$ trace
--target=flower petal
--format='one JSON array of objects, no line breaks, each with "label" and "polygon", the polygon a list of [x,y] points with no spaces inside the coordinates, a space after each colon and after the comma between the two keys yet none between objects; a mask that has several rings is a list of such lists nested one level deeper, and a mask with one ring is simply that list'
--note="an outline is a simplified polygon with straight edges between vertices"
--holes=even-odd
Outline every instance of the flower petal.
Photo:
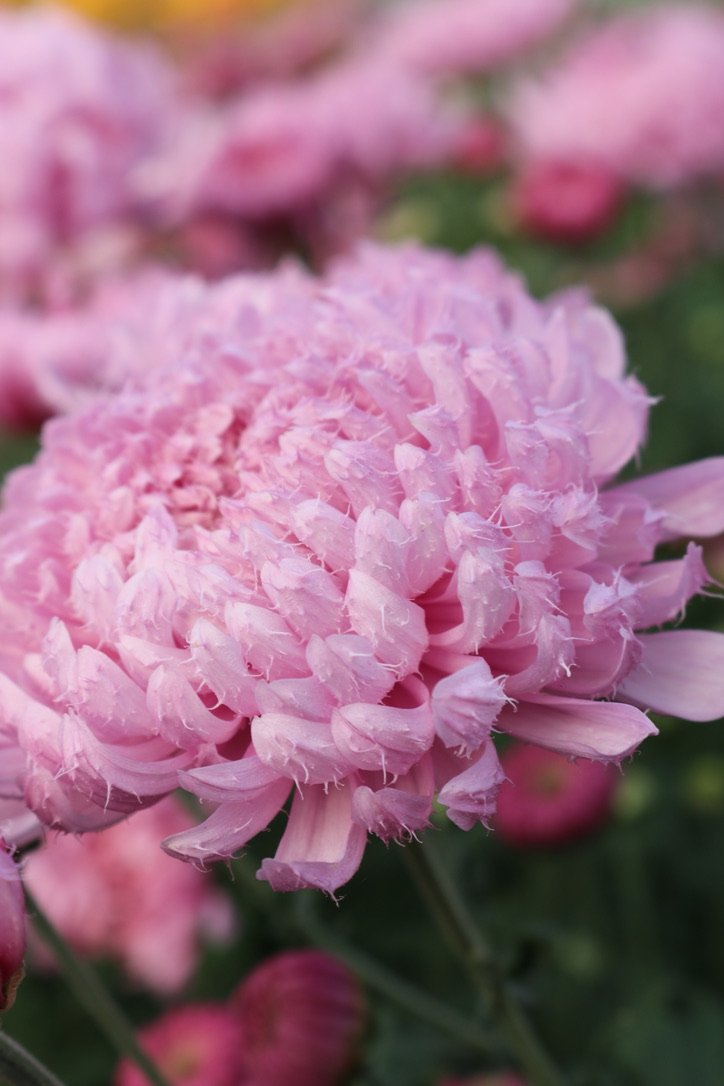
[{"label": "flower petal", "polygon": [[724,634],[704,631],[688,630],[677,630],[639,636],[644,650],[640,665],[620,684],[618,693],[634,703],[646,706],[656,711],[694,721],[709,721],[724,716]]},{"label": "flower petal", "polygon": [[519,739],[570,755],[604,761],[619,761],[633,753],[644,738],[657,733],[657,729],[645,715],[632,706],[610,702],[591,701],[545,695],[539,695],[520,702],[516,709],[506,708],[498,719],[500,729]]}]

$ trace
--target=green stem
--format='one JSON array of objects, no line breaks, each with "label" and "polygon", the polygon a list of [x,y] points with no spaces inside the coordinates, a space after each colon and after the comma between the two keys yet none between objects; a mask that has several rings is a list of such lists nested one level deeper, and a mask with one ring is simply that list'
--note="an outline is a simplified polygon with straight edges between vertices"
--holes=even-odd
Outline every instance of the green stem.
[{"label": "green stem", "polygon": [[52,951],[78,1001],[95,1021],[120,1056],[129,1058],[139,1067],[153,1086],[171,1086],[138,1042],[133,1027],[122,1010],[116,1003],[91,966],[76,955],[27,891],[28,912],[32,917],[36,931]]},{"label": "green stem", "polygon": [[295,919],[300,930],[312,944],[330,952],[345,961],[369,988],[378,992],[401,1009],[414,1016],[435,1026],[469,1047],[488,1054],[494,1050],[493,1043],[485,1035],[478,1024],[451,1010],[449,1006],[429,996],[381,965],[372,958],[346,945],[338,939],[330,938],[321,924],[314,918],[308,902],[303,902],[299,896],[295,902]]},{"label": "green stem", "polygon": [[0,1029],[0,1083],[5,1083],[9,1086],[63,1086],[60,1080],[47,1068],[21,1045]]},{"label": "green stem", "polygon": [[487,1010],[535,1086],[562,1086],[563,1078],[537,1036],[523,1010],[513,997],[463,898],[440,860],[428,835],[424,843],[412,842],[403,851],[413,876],[432,915],[450,946],[470,975],[471,979],[482,996]]}]

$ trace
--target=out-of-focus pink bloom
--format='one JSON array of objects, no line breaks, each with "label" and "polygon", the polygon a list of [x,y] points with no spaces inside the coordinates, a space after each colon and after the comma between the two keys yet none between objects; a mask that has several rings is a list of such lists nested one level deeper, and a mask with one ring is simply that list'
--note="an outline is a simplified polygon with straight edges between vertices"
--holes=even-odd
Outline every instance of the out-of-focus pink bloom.
[{"label": "out-of-focus pink bloom", "polygon": [[0,836],[0,1012],[7,1010],[14,1001],[16,990],[23,974],[23,962],[26,941],[24,900],[19,871],[9,853],[4,840]]},{"label": "out-of-focus pink bloom", "polygon": [[339,190],[358,178],[379,186],[401,172],[442,163],[451,157],[463,122],[459,111],[445,105],[427,82],[390,64],[351,58],[303,80],[283,82],[266,86],[234,99],[221,109],[200,111],[189,122],[181,139],[154,167],[154,182],[176,218],[211,212],[232,213],[245,219],[293,219],[325,205]]},{"label": "out-of-focus pink bloom", "polygon": [[31,854],[25,862],[24,875],[28,887],[60,932],[80,954],[115,958],[133,979],[156,991],[167,994],[184,986],[196,966],[201,937],[228,938],[232,927],[230,904],[201,872],[159,853],[158,843],[165,835],[189,830],[194,822],[171,797],[151,809],[137,813],[133,818],[100,833],[78,837],[50,836],[44,848]]},{"label": "out-of-focus pink bloom", "polygon": [[137,224],[143,197],[136,187],[136,167],[160,143],[170,110],[172,78],[162,58],[148,47],[116,40],[58,7],[0,11],[0,159],[3,165],[0,181],[0,298],[18,299],[55,290],[73,278],[76,270],[101,259],[110,237],[133,230]]},{"label": "out-of-focus pink bloom", "polygon": [[246,978],[238,990],[236,1000],[243,1041],[245,1081],[261,1086],[335,1086],[342,1081],[354,1060],[366,1017],[365,1001],[358,981],[343,962],[328,954],[313,949],[281,953],[265,961]]},{"label": "out-of-focus pink bloom", "polygon": [[9,478],[0,522],[0,732],[25,752],[25,801],[44,821],[73,829],[128,813],[181,785],[216,807],[206,823],[168,839],[167,850],[201,864],[237,852],[292,800],[282,840],[259,874],[280,891],[311,885],[332,892],[357,870],[369,831],[385,839],[406,837],[426,827],[435,795],[462,829],[491,818],[503,776],[491,734],[493,728],[572,756],[617,763],[656,730],[637,705],[702,721],[724,713],[724,635],[690,630],[659,631],[708,580],[696,545],[679,558],[655,562],[657,544],[684,536],[711,537],[724,531],[724,460],[712,459],[621,484],[613,482],[644,438],[649,400],[639,382],[627,376],[621,335],[609,316],[574,295],[537,303],[490,252],[460,258],[410,247],[391,250],[368,245],[317,281],[293,269],[200,289],[193,306],[178,304],[136,363],[149,377],[69,418],[47,423],[39,458]]},{"label": "out-of-focus pink bloom", "polygon": [[631,184],[657,189],[681,185],[706,176],[721,176],[724,171],[724,131],[720,122],[724,111],[724,14],[718,8],[688,4],[658,5],[642,11],[623,14],[590,31],[540,79],[523,84],[513,96],[509,111],[523,163],[566,165],[576,169],[598,169]]},{"label": "out-of-focus pink bloom", "polygon": [[369,7],[368,0],[304,0],[281,7],[255,22],[246,22],[242,33],[236,35],[227,27],[223,38],[214,36],[209,40],[199,41],[198,28],[192,38],[180,41],[183,66],[187,83],[195,93],[219,98],[260,83],[289,78],[310,70],[350,44],[351,38]]},{"label": "out-of-focus pink bloom", "polygon": [[[238,1086],[241,1082],[242,1057],[241,1034],[237,1018],[231,1009],[218,1004],[190,1004],[169,1011],[156,1021],[139,1032],[138,1040],[169,1082],[175,1086]],[[136,1065],[125,1059],[118,1066],[114,1079],[114,1086],[148,1086],[149,1080]]]},{"label": "out-of-focus pink bloom", "polygon": [[381,21],[376,44],[381,53],[399,65],[435,77],[444,77],[483,73],[509,62],[554,31],[571,12],[577,0],[411,0],[391,7]]},{"label": "out-of-focus pink bloom", "polygon": [[585,835],[599,826],[608,818],[619,775],[615,767],[583,759],[573,761],[549,750],[524,744],[517,744],[503,753],[501,763],[507,778],[499,790],[494,826],[501,839],[517,846],[544,847],[567,843]]},{"label": "out-of-focus pink bloom", "polygon": [[513,186],[511,199],[514,215],[523,228],[554,242],[581,243],[599,235],[614,221],[623,199],[624,187],[616,175],[597,164],[584,162],[560,162],[547,160],[533,163],[519,175]]}]

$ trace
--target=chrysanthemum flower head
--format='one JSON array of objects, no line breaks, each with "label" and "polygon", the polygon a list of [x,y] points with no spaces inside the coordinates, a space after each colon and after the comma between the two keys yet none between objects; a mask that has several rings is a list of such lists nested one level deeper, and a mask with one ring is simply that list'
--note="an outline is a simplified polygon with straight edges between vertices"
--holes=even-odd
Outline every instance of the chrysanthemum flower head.
[{"label": "chrysanthemum flower head", "polygon": [[586,759],[570,760],[553,751],[526,744],[514,744],[502,754],[501,762],[506,778],[499,791],[494,826],[497,834],[505,841],[517,846],[542,847],[559,845],[583,837],[603,823],[609,815],[619,775],[615,767]]},{"label": "chrysanthemum flower head", "polygon": [[[242,1056],[241,1037],[238,1021],[232,1009],[223,1005],[198,1003],[174,1008],[139,1032],[139,1041],[170,1083],[176,1086],[238,1086],[241,1081]],[[141,1070],[127,1058],[118,1065],[113,1086],[147,1086],[149,1080]]]},{"label": "chrysanthemum flower head", "polygon": [[24,899],[19,871],[7,849],[4,841],[0,836],[0,916],[2,920],[0,927],[0,1012],[9,1008],[13,1003],[16,990],[23,973],[23,962],[26,941]]},{"label": "chrysanthemum flower head", "polygon": [[282,952],[261,963],[241,984],[235,998],[243,1040],[244,1067],[248,1082],[263,1086],[334,1086],[343,1080],[353,1061],[365,1022],[366,1012],[364,998],[358,981],[345,964],[330,954],[314,950]]},{"label": "chrysanthemum flower head", "polygon": [[709,537],[724,530],[724,460],[714,459],[617,485],[614,477],[636,452],[644,437],[649,399],[636,379],[626,376],[621,335],[608,315],[574,295],[537,303],[489,252],[459,258],[409,247],[393,250],[368,246],[318,280],[290,270],[206,288],[188,320],[153,341],[147,379],[47,427],[38,460],[10,477],[0,524],[1,728],[25,755],[18,774],[28,805],[46,822],[83,830],[143,806],[181,785],[215,808],[204,825],[168,839],[168,851],[201,863],[236,853],[286,806],[289,818],[276,853],[259,872],[277,890],[313,886],[333,892],[357,870],[370,831],[389,841],[417,833],[427,825],[435,795],[454,823],[465,829],[492,816],[503,775],[493,739],[497,730],[570,756],[617,762],[656,730],[639,705],[701,721],[724,713],[724,635],[688,630],[660,630],[708,580],[698,547],[656,563],[656,544],[686,536]]}]

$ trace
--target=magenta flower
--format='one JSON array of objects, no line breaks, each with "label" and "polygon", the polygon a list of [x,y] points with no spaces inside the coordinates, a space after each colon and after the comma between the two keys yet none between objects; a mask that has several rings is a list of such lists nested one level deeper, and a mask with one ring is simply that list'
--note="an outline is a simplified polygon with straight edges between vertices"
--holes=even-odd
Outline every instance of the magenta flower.
[{"label": "magenta flower", "polygon": [[342,1081],[352,1064],[365,1023],[366,1011],[363,994],[355,977],[341,961],[322,951],[302,950],[281,953],[265,961],[252,972],[239,987],[236,1000],[243,1040],[245,1082],[258,1086],[333,1086]]},{"label": "magenta flower", "polygon": [[614,766],[583,759],[573,761],[553,751],[525,744],[516,744],[503,753],[500,762],[507,778],[499,790],[494,826],[497,834],[504,840],[516,846],[543,847],[563,844],[583,836],[600,826],[609,816],[619,774]]},{"label": "magenta flower", "polygon": [[0,924],[0,1012],[7,1010],[14,1001],[16,989],[23,975],[23,960],[26,946],[24,900],[19,871],[7,850],[4,840],[0,836],[0,916],[2,920]]},{"label": "magenta flower", "polygon": [[724,170],[724,135],[720,121],[724,108],[724,13],[717,8],[688,3],[661,5],[616,16],[585,34],[542,78],[524,83],[513,96],[509,111],[525,169],[551,166],[598,170],[627,183],[657,190],[678,186],[706,177],[719,178]]},{"label": "magenta flower", "polygon": [[81,837],[51,836],[42,849],[29,855],[23,873],[27,886],[63,937],[82,955],[114,957],[133,979],[161,994],[173,993],[188,981],[196,967],[202,938],[227,939],[233,927],[231,905],[201,872],[159,853],[158,842],[165,836],[190,829],[195,823],[171,797],[102,833]]},{"label": "magenta flower", "polygon": [[[156,1021],[139,1032],[139,1041],[169,1082],[177,1086],[239,1086],[241,1080],[242,1057],[241,1036],[238,1021],[232,1010],[222,1005],[210,1004],[190,1004],[169,1011]],[[114,1079],[114,1086],[148,1086],[149,1080],[137,1066],[126,1059],[119,1064]]]},{"label": "magenta flower", "polygon": [[137,226],[144,197],[136,171],[145,158],[159,147],[171,112],[173,79],[163,59],[148,46],[128,43],[107,35],[58,7],[0,11],[0,157],[4,165],[0,193],[0,300],[39,296],[64,289],[90,268],[103,265],[106,253],[118,246],[118,238]]},{"label": "magenta flower", "polygon": [[491,818],[503,776],[492,735],[497,730],[573,757],[618,763],[656,730],[640,706],[703,721],[724,714],[724,634],[664,628],[708,579],[696,545],[679,558],[654,561],[657,544],[689,535],[710,537],[724,531],[724,459],[713,459],[622,484],[613,481],[644,439],[649,399],[638,381],[626,375],[621,335],[609,317],[574,295],[539,303],[487,252],[460,258],[410,247],[389,251],[369,245],[318,282],[295,271],[234,279],[199,294],[193,307],[148,344],[147,379],[47,427],[37,462],[9,477],[0,525],[0,722],[0,734],[24,753],[16,778],[30,807],[47,823],[82,831],[154,802],[180,784],[215,808],[205,824],[167,839],[168,851],[201,864],[235,854],[290,802],[286,828],[274,857],[263,861],[260,876],[282,891],[311,885],[332,892],[356,872],[370,831],[386,840],[415,834],[427,826],[434,796],[462,829]]}]

